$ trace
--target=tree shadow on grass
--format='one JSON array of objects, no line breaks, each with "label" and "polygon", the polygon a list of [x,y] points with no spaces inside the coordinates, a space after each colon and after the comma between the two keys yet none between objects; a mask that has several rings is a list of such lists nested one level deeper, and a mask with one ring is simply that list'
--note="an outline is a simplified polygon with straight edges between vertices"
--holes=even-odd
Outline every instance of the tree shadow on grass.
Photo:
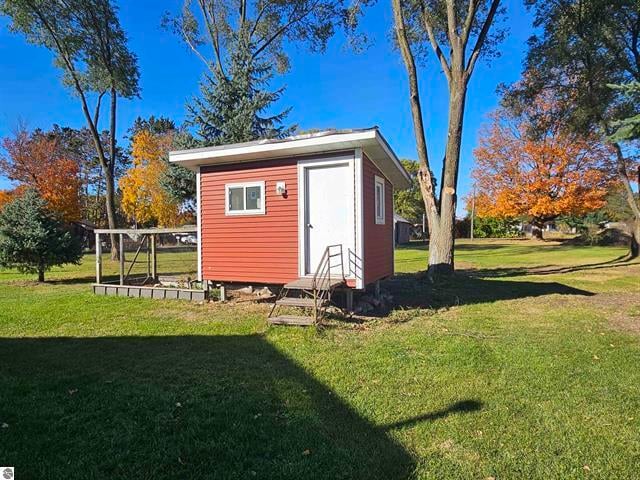
[{"label": "tree shadow on grass", "polygon": [[386,433],[392,429],[481,409],[481,404],[475,400],[456,403],[447,408],[386,426],[377,426],[364,419],[335,394],[258,335],[245,336],[0,339],[0,422],[9,426],[0,430],[0,450],[3,463],[15,466],[24,478],[253,478],[329,478],[397,479],[409,477],[416,467],[412,455]]},{"label": "tree shadow on grass", "polygon": [[588,271],[625,267],[630,265],[634,265],[628,255],[625,254],[613,259],[601,262],[587,264],[563,266],[553,265],[546,265],[531,267],[514,267],[492,268],[461,270],[460,272],[473,277],[498,278],[502,278],[526,276],[538,276],[574,273]]},{"label": "tree shadow on grass", "polygon": [[489,303],[497,301],[538,297],[554,294],[567,295],[593,296],[594,293],[555,282],[541,282],[487,279],[458,273],[450,278],[441,280],[436,284],[429,283],[423,272],[409,274],[398,274],[385,282],[385,288],[389,290],[393,296],[396,306],[402,308],[445,308],[457,305]]}]

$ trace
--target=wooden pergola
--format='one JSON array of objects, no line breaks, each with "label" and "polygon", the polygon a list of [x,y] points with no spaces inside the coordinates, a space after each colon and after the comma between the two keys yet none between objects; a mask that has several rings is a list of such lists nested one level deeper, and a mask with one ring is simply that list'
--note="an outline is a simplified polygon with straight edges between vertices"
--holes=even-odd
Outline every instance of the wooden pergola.
[{"label": "wooden pergola", "polygon": [[[92,285],[95,294],[153,298],[162,298],[196,300],[205,300],[208,296],[208,290],[206,282],[202,284],[200,288],[179,288],[160,286],[155,286],[158,280],[157,241],[158,236],[164,234],[192,234],[197,235],[197,227],[179,227],[175,228],[109,229],[95,229],[96,275],[96,282]],[[102,252],[101,235],[119,235],[119,281],[104,281],[102,269]],[[136,284],[127,283],[133,267],[146,243],[147,269],[146,277]],[[125,267],[125,255],[124,242],[125,236],[136,239],[139,243],[128,271]],[[150,282],[154,285],[152,286],[145,285]]]}]

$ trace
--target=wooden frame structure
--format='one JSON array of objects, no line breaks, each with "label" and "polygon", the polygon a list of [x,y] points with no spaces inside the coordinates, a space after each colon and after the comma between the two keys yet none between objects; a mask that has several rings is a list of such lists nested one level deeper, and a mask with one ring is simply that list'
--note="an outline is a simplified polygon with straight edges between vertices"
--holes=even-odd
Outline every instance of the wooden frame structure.
[{"label": "wooden frame structure", "polygon": [[[94,294],[105,295],[125,296],[141,298],[180,299],[196,301],[205,301],[208,297],[208,282],[203,282],[201,288],[179,288],[159,286],[146,286],[147,282],[157,283],[158,279],[157,244],[157,236],[163,234],[192,234],[197,235],[198,231],[197,227],[180,227],[176,228],[117,229],[95,229],[95,251],[96,281],[92,286]],[[110,281],[104,281],[102,273],[102,254],[101,235],[110,235],[112,234],[119,235],[119,278],[118,282]],[[131,271],[146,242],[147,248],[147,276],[138,284],[127,283]],[[125,260],[124,241],[125,235],[132,237],[139,237],[139,244],[130,267],[125,272]]]}]

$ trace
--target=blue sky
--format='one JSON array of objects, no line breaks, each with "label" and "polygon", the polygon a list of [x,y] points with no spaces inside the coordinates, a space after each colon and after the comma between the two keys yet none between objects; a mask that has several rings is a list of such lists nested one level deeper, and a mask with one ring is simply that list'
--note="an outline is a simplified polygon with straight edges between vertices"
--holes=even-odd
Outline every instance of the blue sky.
[{"label": "blue sky", "polygon": [[[276,81],[275,86],[285,85],[286,89],[277,109],[292,108],[287,121],[302,128],[359,128],[377,125],[400,157],[415,158],[415,144],[408,100],[406,74],[399,55],[393,50],[389,37],[391,18],[390,1],[381,1],[368,10],[360,26],[373,44],[363,53],[357,54],[347,49],[341,34],[332,39],[325,53],[311,53],[302,46],[290,46],[291,71]],[[161,15],[167,10],[178,11],[182,1],[170,0],[164,2],[121,0],[119,4],[121,21],[129,37],[131,49],[138,55],[141,74],[141,98],[121,103],[119,113],[119,134],[123,134],[137,116],[164,115],[182,123],[185,112],[184,103],[197,92],[203,66],[176,37],[160,28]],[[11,134],[20,119],[31,128],[50,128],[54,123],[75,127],[83,126],[84,122],[78,101],[60,83],[60,72],[52,65],[52,56],[46,49],[28,45],[22,36],[8,32],[6,19],[0,19],[0,138]],[[471,189],[470,174],[478,132],[487,115],[497,104],[496,86],[502,82],[511,83],[519,78],[527,40],[532,32],[531,17],[519,0],[506,0],[508,36],[500,48],[502,55],[490,63],[479,62],[470,84],[463,137],[459,190],[463,196]],[[446,138],[447,92],[443,75],[433,62],[429,62],[420,69],[421,92],[431,159],[438,178]],[[0,188],[7,188],[10,182],[0,177]]]}]

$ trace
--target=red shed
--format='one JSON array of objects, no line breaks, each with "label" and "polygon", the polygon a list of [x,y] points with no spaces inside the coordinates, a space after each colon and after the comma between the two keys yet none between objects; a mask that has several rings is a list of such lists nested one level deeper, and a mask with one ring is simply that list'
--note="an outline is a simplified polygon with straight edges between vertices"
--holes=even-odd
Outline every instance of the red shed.
[{"label": "red shed", "polygon": [[197,202],[199,237],[199,274],[203,280],[264,284],[283,284],[311,278],[318,272],[330,245],[330,276],[344,269],[345,285],[357,289],[394,274],[393,191],[409,187],[409,177],[378,128],[361,130],[331,131],[297,136],[279,140],[266,140],[191,150],[171,152],[170,160],[197,172]]}]

